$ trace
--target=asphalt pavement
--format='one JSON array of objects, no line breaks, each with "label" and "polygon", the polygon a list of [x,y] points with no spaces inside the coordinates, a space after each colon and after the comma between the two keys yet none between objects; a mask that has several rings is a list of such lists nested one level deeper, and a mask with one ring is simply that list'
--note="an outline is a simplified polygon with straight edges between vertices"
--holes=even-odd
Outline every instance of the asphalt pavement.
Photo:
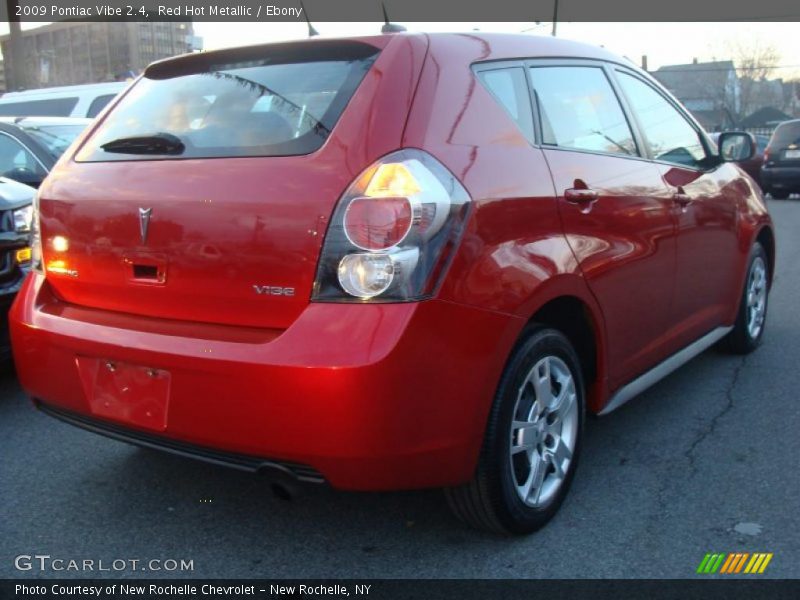
[{"label": "asphalt pavement", "polygon": [[[274,497],[267,482],[255,476],[131,446],[71,427],[37,412],[25,398],[12,374],[0,378],[0,577],[50,576],[335,578],[344,577],[394,578],[691,577],[707,552],[773,552],[765,577],[800,577],[800,473],[800,312],[800,199],[770,202],[778,237],[778,264],[763,347],[745,359],[710,350],[613,414],[589,422],[582,460],[571,492],[555,520],[537,534],[522,538],[507,538],[469,530],[451,516],[440,491],[392,493],[345,493],[315,488],[291,502]],[[16,570],[15,556],[48,555],[53,559],[102,561],[107,569],[113,560],[192,560],[193,571],[141,571],[141,566],[103,572]]]}]

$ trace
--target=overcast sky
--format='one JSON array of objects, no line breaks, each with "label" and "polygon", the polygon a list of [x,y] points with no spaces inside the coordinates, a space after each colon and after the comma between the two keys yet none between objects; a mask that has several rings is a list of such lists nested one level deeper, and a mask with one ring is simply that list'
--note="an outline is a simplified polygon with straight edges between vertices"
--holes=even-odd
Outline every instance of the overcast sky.
[{"label": "overcast sky", "polygon": [[[730,45],[739,41],[745,44],[759,43],[774,45],[781,57],[778,68],[772,77],[800,77],[800,23],[771,22],[737,23],[570,23],[558,24],[558,36],[603,46],[640,64],[642,54],[648,55],[648,68],[653,69],[666,64],[687,63],[696,58],[702,61],[731,58]],[[204,38],[206,50],[239,45],[304,38],[307,32],[305,23],[221,23],[199,22],[194,24],[196,33]],[[533,34],[550,35],[551,23],[403,23],[411,31],[469,31],[477,28],[482,31],[520,32],[526,30]],[[370,34],[379,33],[380,23],[319,23],[313,24],[323,36]],[[8,23],[0,23],[0,33],[8,33]],[[40,24],[24,24],[25,29]]]},{"label": "overcast sky", "polygon": [[[643,54],[647,54],[649,67],[653,69],[666,64],[687,63],[693,59],[706,60],[730,58],[730,45],[736,41],[773,44],[781,56],[781,69],[775,71],[775,76],[800,75],[800,23],[740,23],[560,23],[557,30],[558,36],[603,46],[616,53],[627,57],[639,64]],[[306,36],[306,23],[195,23],[196,33],[204,37],[206,49],[211,49],[242,44],[301,38]],[[411,31],[469,31],[476,28],[482,31],[520,32],[527,30],[531,33],[549,35],[553,24],[517,23],[402,23]],[[381,23],[321,23],[313,24],[321,35],[345,35],[377,33]]]}]

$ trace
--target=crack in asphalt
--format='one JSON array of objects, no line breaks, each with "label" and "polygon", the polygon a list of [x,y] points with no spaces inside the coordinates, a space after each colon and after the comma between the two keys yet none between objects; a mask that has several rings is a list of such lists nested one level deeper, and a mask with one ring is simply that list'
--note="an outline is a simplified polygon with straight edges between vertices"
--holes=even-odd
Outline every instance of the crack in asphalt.
[{"label": "crack in asphalt", "polygon": [[734,406],[734,399],[733,395],[743,369],[746,365],[747,361],[747,355],[741,357],[739,364],[734,368],[731,380],[725,391],[725,395],[727,400],[725,406],[710,419],[707,427],[699,431],[687,450],[684,452],[684,456],[688,461],[692,476],[697,473],[697,469],[695,463],[696,458],[694,453],[697,447],[706,439],[714,433],[718,423]]}]

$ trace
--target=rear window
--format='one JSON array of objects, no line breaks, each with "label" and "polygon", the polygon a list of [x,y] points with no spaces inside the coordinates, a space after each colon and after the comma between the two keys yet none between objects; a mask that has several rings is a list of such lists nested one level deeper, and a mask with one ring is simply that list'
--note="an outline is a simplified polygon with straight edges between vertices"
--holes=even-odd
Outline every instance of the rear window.
[{"label": "rear window", "polygon": [[[219,54],[197,55],[151,66],[142,78],[115,107],[77,155],[79,161],[149,160],[251,156],[280,156],[308,154],[318,149],[326,140],[348,102],[380,51],[372,46],[356,42],[318,43],[226,51]],[[159,148],[133,153],[121,152],[117,143],[113,152],[102,148],[111,141],[166,135],[179,139],[184,147],[176,154],[159,153]]]},{"label": "rear window", "polygon": [[529,70],[542,121],[542,136],[544,144],[570,149],[626,155],[639,155],[629,125],[611,85],[602,68],[577,66],[534,67]]},{"label": "rear window", "polygon": [[769,146],[786,146],[792,143],[800,143],[800,121],[796,122],[792,122],[779,125],[774,132]]},{"label": "rear window", "polygon": [[0,116],[52,116],[61,117],[70,116],[78,101],[77,97],[51,98],[50,99],[0,103]]}]

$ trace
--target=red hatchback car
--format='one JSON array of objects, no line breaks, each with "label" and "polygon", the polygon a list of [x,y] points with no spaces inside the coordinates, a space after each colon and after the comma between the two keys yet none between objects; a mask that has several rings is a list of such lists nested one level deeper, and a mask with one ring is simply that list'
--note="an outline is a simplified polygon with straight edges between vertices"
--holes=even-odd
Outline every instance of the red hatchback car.
[{"label": "red hatchback car", "polygon": [[[691,116],[647,74],[604,50],[557,39],[469,33],[310,40],[189,55],[154,63],[65,155],[40,189],[33,247],[36,271],[26,282],[10,314],[18,378],[40,410],[78,426],[125,441],[293,481],[324,482],[347,491],[443,487],[455,512],[472,526],[521,534],[539,528],[557,511],[575,472],[586,414],[610,412],[720,339],[736,352],[751,352],[762,338],[775,251],[774,232],[761,194],[739,169],[723,159]],[[741,134],[725,133],[719,145],[742,144]]]}]

